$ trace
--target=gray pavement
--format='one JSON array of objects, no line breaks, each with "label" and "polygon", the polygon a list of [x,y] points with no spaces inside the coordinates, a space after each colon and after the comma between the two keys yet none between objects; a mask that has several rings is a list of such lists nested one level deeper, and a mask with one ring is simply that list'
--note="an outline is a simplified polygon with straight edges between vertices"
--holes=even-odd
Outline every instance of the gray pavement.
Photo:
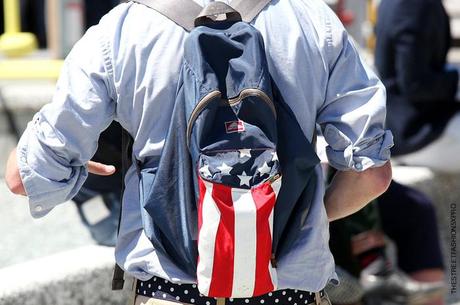
[{"label": "gray pavement", "polygon": [[84,246],[95,244],[88,231],[81,223],[76,208],[73,203],[69,202],[63,204],[57,207],[45,217],[40,219],[34,219],[30,216],[27,199],[22,197],[11,194],[7,189],[4,180],[0,180],[0,230],[1,234],[0,241],[0,268],[24,262],[33,259]]}]

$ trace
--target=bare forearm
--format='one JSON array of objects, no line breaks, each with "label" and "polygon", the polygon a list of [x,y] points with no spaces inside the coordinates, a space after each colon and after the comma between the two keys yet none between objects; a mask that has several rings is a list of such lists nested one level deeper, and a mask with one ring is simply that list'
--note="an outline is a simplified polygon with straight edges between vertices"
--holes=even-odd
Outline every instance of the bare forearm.
[{"label": "bare forearm", "polygon": [[329,221],[339,219],[355,213],[381,194],[386,191],[391,180],[391,165],[388,161],[384,166],[377,168],[371,168],[359,173],[352,171],[337,172],[325,194],[325,205]]}]

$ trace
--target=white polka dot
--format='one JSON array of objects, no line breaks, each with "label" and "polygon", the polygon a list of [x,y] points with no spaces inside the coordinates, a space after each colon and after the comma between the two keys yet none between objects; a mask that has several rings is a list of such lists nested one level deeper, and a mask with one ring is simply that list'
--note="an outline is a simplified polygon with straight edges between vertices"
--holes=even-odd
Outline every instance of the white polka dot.
[{"label": "white polka dot", "polygon": [[165,298],[168,296],[166,294],[162,294],[162,297]]},{"label": "white polka dot", "polygon": [[288,301],[291,301],[292,299],[292,297],[290,297],[289,296]]},{"label": "white polka dot", "polygon": [[178,296],[176,296],[176,300],[180,300],[180,297]]},{"label": "white polka dot", "polygon": [[249,299],[245,299],[245,303],[249,303]]},{"label": "white polka dot", "polygon": [[262,304],[266,303],[265,302],[264,299],[260,300],[261,305]]},{"label": "white polka dot", "polygon": [[153,281],[157,281],[157,278],[154,278]]},{"label": "white polka dot", "polygon": [[168,280],[164,280],[164,283],[168,283]]},{"label": "white polka dot", "polygon": [[286,291],[284,291],[283,290],[282,295],[286,295]]},{"label": "white polka dot", "polygon": [[204,297],[204,295],[200,293],[199,295],[200,297]]},{"label": "white polka dot", "polygon": [[299,291],[296,289],[295,288],[294,293],[297,293]]},{"label": "white polka dot", "polygon": [[152,297],[155,296],[155,292],[152,292]]},{"label": "white polka dot", "polygon": [[210,302],[208,301],[206,301],[206,305],[210,305]]},{"label": "white polka dot", "polygon": [[308,304],[308,300],[307,301],[306,299],[305,304]]},{"label": "white polka dot", "polygon": [[310,297],[312,295],[314,294],[311,292],[309,292]]},{"label": "white polka dot", "polygon": [[146,290],[144,290],[144,295],[146,295]]},{"label": "white polka dot", "polygon": [[158,287],[158,290],[161,290],[162,286],[160,284]]},{"label": "white polka dot", "polygon": [[181,283],[177,283],[177,285],[181,286]]},{"label": "white polka dot", "polygon": [[139,283],[142,284],[139,286],[143,287],[143,282]]},{"label": "white polka dot", "polygon": [[148,284],[148,288],[151,288],[151,284]]},{"label": "white polka dot", "polygon": [[[231,303],[232,302],[235,300],[232,298],[229,299]],[[216,299],[215,297],[214,299]]]},{"label": "white polka dot", "polygon": [[300,294],[299,298],[302,299],[303,298],[303,294]]},{"label": "white polka dot", "polygon": [[275,303],[279,303],[279,299],[275,299]]},{"label": "white polka dot", "polygon": [[137,291],[138,295],[140,292],[140,290],[138,288]]},{"label": "white polka dot", "polygon": [[273,295],[271,291],[269,294],[268,292],[268,296],[272,296]]},{"label": "white polka dot", "polygon": [[184,294],[188,294],[188,290],[184,290]]},{"label": "white polka dot", "polygon": [[170,291],[173,292],[174,290],[174,288],[170,288]]},{"label": "white polka dot", "polygon": [[193,284],[192,287],[195,288],[197,287],[196,284]]},{"label": "white polka dot", "polygon": [[294,305],[297,305],[297,303],[294,303]]},{"label": "white polka dot", "polygon": [[193,299],[190,299],[191,304],[192,303],[195,303],[195,299],[191,298]]}]

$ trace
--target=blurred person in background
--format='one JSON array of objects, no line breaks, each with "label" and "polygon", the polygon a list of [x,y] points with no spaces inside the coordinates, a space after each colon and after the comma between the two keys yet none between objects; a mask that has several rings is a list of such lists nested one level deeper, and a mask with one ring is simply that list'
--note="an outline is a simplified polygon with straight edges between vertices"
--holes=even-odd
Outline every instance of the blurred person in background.
[{"label": "blurred person in background", "polygon": [[45,0],[20,0],[21,20],[21,31],[26,32],[34,33],[37,39],[40,48],[46,48],[47,44],[46,26],[45,15]]},{"label": "blurred person in background", "polygon": [[4,32],[4,16],[3,3],[4,2],[0,1],[0,34]]},{"label": "blurred person in background", "polygon": [[[460,104],[456,99],[459,82],[459,72],[447,63],[447,55],[452,43],[449,18],[441,0],[382,0],[378,8],[376,31],[375,65],[387,90],[387,127],[391,129],[395,138],[395,146],[392,151],[395,161],[407,165],[428,167],[436,171],[455,173],[460,172],[460,110]],[[381,213],[383,217],[391,216],[409,224],[418,217],[408,217],[399,212],[402,205],[402,199],[406,197],[426,202],[426,197],[398,184],[394,193],[388,193],[381,197],[394,207],[386,213]],[[434,281],[443,278],[439,266],[427,266],[426,272],[415,270],[413,264],[420,259],[412,255],[406,257],[406,268],[411,275],[421,281]],[[427,255],[435,255],[429,245],[423,249],[408,245],[403,235],[396,236],[409,252],[421,252]],[[427,242],[431,237],[424,232],[417,238],[422,242]],[[434,214],[424,203],[422,215]],[[411,230],[419,230],[412,224]],[[427,225],[422,221],[418,227]]]},{"label": "blurred person in background", "polygon": [[[444,303],[443,298],[446,287],[444,280],[444,266],[434,205],[430,199],[419,191],[392,181],[386,192],[359,211],[347,217],[330,223],[330,247],[336,263],[340,267],[338,273],[342,283],[337,287],[329,286],[328,290],[332,303],[338,305],[355,305],[362,297],[366,304],[380,304],[387,301],[393,304],[422,304],[439,305]],[[329,166],[325,150],[326,144],[323,137],[318,136],[316,150],[328,181],[334,176],[335,170]],[[396,249],[396,257],[389,255],[388,238],[393,242]]]},{"label": "blurred person in background", "polygon": [[[443,304],[443,295],[445,291],[443,262],[434,207],[430,200],[420,192],[392,181],[388,190],[371,204],[351,216],[334,222],[330,224],[331,237],[330,246],[337,264],[360,280],[365,297],[368,302],[385,301],[390,301],[396,304]],[[385,236],[395,243],[396,249],[395,262],[388,254],[388,242]]]},{"label": "blurred person in background", "polygon": [[100,19],[113,8],[122,1],[116,0],[84,0],[85,8],[84,15],[86,23],[86,30],[93,25],[98,24]]},{"label": "blurred person in background", "polygon": [[[20,0],[21,16],[21,25],[22,31],[34,33],[36,35],[40,48],[46,48],[47,44],[46,26],[45,0]],[[119,0],[96,0],[98,1],[84,0],[84,10],[85,30],[92,26],[97,24],[102,17],[120,2]],[[0,0],[0,10],[1,14],[0,21],[0,33],[3,32],[3,2]]]},{"label": "blurred person in background", "polygon": [[393,132],[395,139],[394,156],[398,156],[395,160],[406,165],[425,166],[437,171],[450,172],[460,172],[460,117],[460,104],[456,100],[459,77],[458,71],[447,64],[446,57],[451,44],[451,36],[449,19],[441,0],[382,0],[379,6],[376,28],[376,39],[375,64],[387,89],[388,99],[387,127]]}]

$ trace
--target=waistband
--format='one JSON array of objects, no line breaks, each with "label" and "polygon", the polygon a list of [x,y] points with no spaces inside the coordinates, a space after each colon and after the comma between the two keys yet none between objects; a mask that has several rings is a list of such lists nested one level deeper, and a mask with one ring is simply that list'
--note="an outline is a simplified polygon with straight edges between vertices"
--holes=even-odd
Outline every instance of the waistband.
[{"label": "waistband", "polygon": [[324,290],[317,292],[312,292],[290,289],[277,290],[260,296],[249,298],[221,298],[207,297],[201,294],[198,289],[196,284],[176,284],[164,279],[158,277],[154,277],[147,281],[143,281],[137,280],[136,287],[136,294],[151,298],[183,303],[205,305],[292,305],[321,304],[321,299],[326,296]]}]

